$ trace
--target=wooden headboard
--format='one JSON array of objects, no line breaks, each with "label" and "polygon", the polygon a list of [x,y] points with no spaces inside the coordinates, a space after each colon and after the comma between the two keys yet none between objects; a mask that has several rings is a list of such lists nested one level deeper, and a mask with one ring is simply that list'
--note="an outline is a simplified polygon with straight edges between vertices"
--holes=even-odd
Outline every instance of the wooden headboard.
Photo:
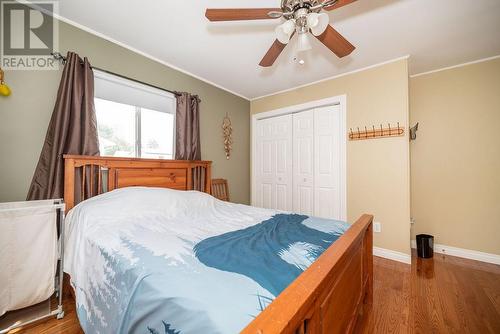
[{"label": "wooden headboard", "polygon": [[64,189],[64,200],[68,211],[81,201],[105,192],[124,187],[137,186],[159,187],[183,190],[197,190],[211,194],[211,161],[195,161],[125,158],[90,156],[64,155],[65,166]]}]

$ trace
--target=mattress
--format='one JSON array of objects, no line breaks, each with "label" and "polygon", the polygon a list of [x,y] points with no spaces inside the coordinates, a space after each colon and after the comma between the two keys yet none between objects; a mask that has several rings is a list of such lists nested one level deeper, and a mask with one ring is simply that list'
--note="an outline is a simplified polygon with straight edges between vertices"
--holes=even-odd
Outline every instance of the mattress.
[{"label": "mattress", "polygon": [[71,283],[75,290],[78,317],[85,333],[163,333],[167,334],[212,333],[236,333],[242,330],[324,251],[348,229],[348,223],[219,201],[206,193],[155,188],[131,187],[116,190],[94,197],[79,204],[68,213],[66,220],[66,255],[64,269],[71,277]]}]

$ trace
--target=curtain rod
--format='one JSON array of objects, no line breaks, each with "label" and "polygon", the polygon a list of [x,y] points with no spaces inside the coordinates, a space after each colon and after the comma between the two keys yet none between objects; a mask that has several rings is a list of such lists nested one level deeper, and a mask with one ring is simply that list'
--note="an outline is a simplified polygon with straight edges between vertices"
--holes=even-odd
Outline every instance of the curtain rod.
[{"label": "curtain rod", "polygon": [[[116,73],[100,68],[93,66],[90,67],[95,70],[96,70],[112,75],[128,80],[157,89],[168,92],[175,95],[176,96],[180,95],[179,94],[178,92],[173,91],[160,87],[129,77]],[[67,60],[65,56],[58,52],[52,52],[51,54],[56,60],[60,61],[64,64],[65,64]]]}]

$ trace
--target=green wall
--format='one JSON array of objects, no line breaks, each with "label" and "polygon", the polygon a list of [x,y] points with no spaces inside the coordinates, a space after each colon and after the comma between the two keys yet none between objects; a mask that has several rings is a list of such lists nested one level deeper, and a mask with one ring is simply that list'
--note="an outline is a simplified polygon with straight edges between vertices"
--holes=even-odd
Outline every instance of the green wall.
[{"label": "green wall", "polygon": [[[250,149],[249,118],[250,102],[223,90],[147,58],[73,26],[60,22],[59,27],[59,47],[62,53],[75,50],[81,57],[87,57],[92,65],[171,90],[184,91],[199,95],[202,101],[200,110],[201,128],[202,160],[213,160],[213,176],[229,179],[231,201],[246,204],[250,202],[249,165]],[[21,200],[25,199],[42,146],[54,104],[62,69],[62,65],[60,71],[6,71],[6,80],[13,92],[9,98],[0,97],[0,202]],[[231,160],[226,160],[222,142],[221,123],[227,111],[232,121],[234,145]]]}]

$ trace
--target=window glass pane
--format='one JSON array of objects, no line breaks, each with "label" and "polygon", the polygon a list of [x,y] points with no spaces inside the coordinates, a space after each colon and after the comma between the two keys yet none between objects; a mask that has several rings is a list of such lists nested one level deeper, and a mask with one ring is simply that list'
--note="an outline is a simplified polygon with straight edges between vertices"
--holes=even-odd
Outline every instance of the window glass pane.
[{"label": "window glass pane", "polygon": [[135,146],[135,117],[136,107],[102,99],[96,98],[95,103],[98,131],[100,150],[101,156],[136,157]]},{"label": "window glass pane", "polygon": [[148,158],[173,159],[173,140],[174,118],[173,114],[141,108],[141,158]]}]

